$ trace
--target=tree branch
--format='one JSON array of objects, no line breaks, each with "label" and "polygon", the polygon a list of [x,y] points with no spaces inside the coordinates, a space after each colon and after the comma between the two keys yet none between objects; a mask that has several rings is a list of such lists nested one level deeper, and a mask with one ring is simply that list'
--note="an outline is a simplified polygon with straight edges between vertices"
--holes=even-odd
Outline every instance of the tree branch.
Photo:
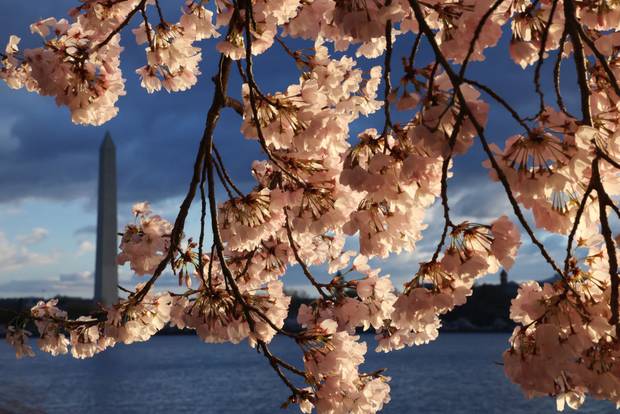
[{"label": "tree branch", "polygon": [[[386,50],[384,54],[384,69],[383,73],[384,87],[384,116],[385,118],[383,131],[381,135],[385,138],[385,144],[384,148],[387,148],[387,133],[392,127],[392,123],[390,109],[390,104],[389,100],[392,87],[391,82],[391,68],[392,46],[392,24],[391,20],[387,20],[385,31],[386,45]],[[391,0],[386,0],[386,6],[390,4]]]},{"label": "tree branch", "polygon": [[544,62],[544,55],[546,50],[546,46],[548,37],[555,13],[557,6],[558,0],[553,0],[552,5],[550,12],[549,18],[543,32],[541,40],[541,45],[539,51],[537,63],[535,69],[535,73],[534,78],[535,88],[536,92],[539,96],[540,105],[539,112],[536,117],[540,116],[544,112],[545,108],[545,103],[544,94],[542,91],[540,80],[541,69]]},{"label": "tree branch", "polygon": [[231,59],[221,54],[216,77],[217,81],[216,87],[212,103],[208,113],[205,127],[194,164],[193,175],[186,195],[181,205],[171,233],[171,238],[168,252],[164,258],[157,267],[153,275],[136,295],[134,299],[137,302],[141,301],[165,269],[174,256],[176,249],[180,242],[187,216],[195,195],[200,179],[204,160],[212,158],[206,154],[210,154],[214,131],[220,116],[221,111],[224,106],[227,86],[230,73]]},{"label": "tree branch", "polygon": [[507,179],[490,148],[484,133],[484,129],[478,121],[469,107],[465,98],[460,88],[461,84],[461,79],[457,76],[441,51],[434,37],[433,32],[426,22],[418,0],[408,0],[413,10],[421,31],[426,35],[428,41],[433,49],[438,63],[442,66],[449,78],[454,88],[455,92],[463,110],[471,121],[479,137],[485,151],[504,188],[510,203],[513,208],[515,214],[535,245],[536,245],[547,262],[555,272],[562,275],[562,272],[544,246],[535,235],[531,227],[525,218],[511,189]]},{"label": "tree branch", "polygon": [[288,208],[286,207],[284,208],[285,218],[285,225],[290,246],[293,251],[296,260],[302,269],[303,272],[306,277],[316,289],[321,296],[326,299],[329,299],[329,295],[328,295],[323,291],[323,287],[314,277],[310,271],[308,267],[304,261],[301,257],[299,253],[293,237],[292,232],[289,221]]},{"label": "tree branch", "polygon": [[609,266],[609,273],[611,284],[610,307],[611,305],[611,317],[609,322],[616,327],[617,334],[619,327],[619,311],[618,306],[619,292],[618,290],[620,283],[618,272],[618,262],[616,254],[616,248],[606,212],[606,205],[612,204],[604,188],[600,174],[598,158],[594,160],[592,170],[592,178],[594,187],[597,192],[599,204],[599,218],[601,226],[601,232],[605,242]]},{"label": "tree branch", "polygon": [[564,0],[564,6],[565,24],[573,46],[573,54],[578,80],[581,97],[581,103],[582,121],[586,124],[591,125],[592,123],[590,104],[589,102],[590,96],[590,90],[588,86],[587,69],[587,64],[579,32],[579,24],[577,20],[573,0]]}]

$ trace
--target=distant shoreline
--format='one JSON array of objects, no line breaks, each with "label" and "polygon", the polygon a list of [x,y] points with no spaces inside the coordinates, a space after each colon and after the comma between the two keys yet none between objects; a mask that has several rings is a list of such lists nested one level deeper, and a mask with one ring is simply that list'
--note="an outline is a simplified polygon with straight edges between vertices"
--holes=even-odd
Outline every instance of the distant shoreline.
[{"label": "distant shoreline", "polygon": [[[471,296],[465,304],[456,308],[451,312],[442,316],[442,327],[439,332],[453,333],[511,333],[515,325],[510,319],[509,314],[510,302],[517,295],[518,286],[514,281],[501,285],[491,285],[487,284],[475,286]],[[16,313],[27,311],[43,298],[31,297],[25,298],[8,298],[0,299],[0,338],[5,336],[6,328]],[[71,318],[89,314],[98,308],[92,299],[87,299],[62,296],[58,298],[60,308],[67,311]],[[311,303],[316,299],[305,296],[300,296],[293,292],[290,308],[290,315],[296,315],[301,305]],[[166,327],[157,335],[191,335],[196,334],[191,330],[185,330],[181,331],[176,328]],[[285,322],[285,329],[294,332],[302,330],[294,318],[288,318]],[[29,330],[35,334],[37,330],[30,326]]]}]

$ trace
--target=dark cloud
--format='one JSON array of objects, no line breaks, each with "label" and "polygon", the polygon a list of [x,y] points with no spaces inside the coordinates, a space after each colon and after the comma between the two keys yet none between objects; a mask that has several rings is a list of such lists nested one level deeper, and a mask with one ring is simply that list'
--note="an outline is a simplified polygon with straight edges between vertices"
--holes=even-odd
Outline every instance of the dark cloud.
[{"label": "dark cloud", "polygon": [[[205,43],[203,53],[202,76],[198,85],[188,92],[172,94],[163,92],[150,96],[140,87],[135,69],[144,64],[144,49],[133,42],[133,35],[125,30],[123,44],[126,49],[123,58],[124,75],[127,80],[127,95],[119,100],[120,114],[103,128],[72,126],[67,109],[55,107],[52,98],[44,98],[21,91],[10,91],[4,84],[0,85],[0,203],[32,197],[61,200],[87,198],[92,201],[86,205],[92,208],[97,186],[98,147],[106,129],[110,131],[117,146],[119,195],[120,202],[144,200],[156,201],[184,194],[191,175],[194,158],[213,91],[210,76],[216,71],[217,57],[213,41]],[[508,35],[504,38],[500,47],[486,51],[487,59],[494,62],[472,63],[470,77],[482,80],[520,108],[533,113],[537,108],[532,89],[525,92],[514,87],[517,83],[531,88],[532,70],[524,71],[509,60],[507,47]],[[239,133],[239,117],[230,110],[225,110],[216,133],[216,142],[234,179],[241,182],[241,187],[249,189],[253,183],[248,170],[252,160],[264,158],[255,142],[245,140]],[[52,15],[60,17],[76,2],[65,0],[32,7],[26,3],[17,3],[0,16],[0,41],[13,33],[23,36],[25,45],[36,45],[36,37],[28,34],[28,25],[35,20]],[[282,90],[299,77],[289,59],[276,44],[268,54],[256,57],[256,75],[264,91]],[[470,153],[456,160],[457,173],[452,185],[459,186],[486,176],[486,170],[480,165],[485,156],[476,144]],[[489,117],[488,134],[490,140],[500,143],[519,130],[502,108],[493,107]],[[352,126],[353,133],[381,123],[381,114],[361,120]],[[397,42],[396,56],[407,54],[410,41]],[[230,88],[234,95],[239,95],[239,78],[234,73]],[[429,48],[422,48],[418,61],[425,62],[430,60]],[[178,7],[170,2],[165,11],[171,20]],[[382,63],[376,60],[360,62],[364,69]],[[402,71],[395,57],[395,84]],[[569,82],[572,75],[569,70],[566,75]],[[544,83],[545,90],[553,87]]]},{"label": "dark cloud", "polygon": [[[97,187],[98,148],[106,129],[110,131],[117,146],[119,200],[129,202],[145,199],[155,201],[184,193],[191,174],[195,152],[200,139],[213,88],[208,76],[203,76],[199,84],[189,92],[172,94],[164,92],[150,96],[140,87],[135,68],[144,64],[144,50],[135,45],[131,34],[126,32],[123,42],[126,49],[123,66],[127,95],[119,100],[120,114],[102,128],[87,127],[72,125],[67,108],[57,108],[51,98],[44,98],[22,91],[11,91],[0,81],[0,203],[32,197],[61,200],[80,198],[94,199]],[[260,157],[257,146],[240,138],[238,116],[226,110],[216,134],[216,141],[224,157],[228,160],[233,177],[249,184],[248,168],[252,160]],[[42,17],[55,14],[59,16],[75,2],[67,1],[58,6],[41,8],[35,12],[31,8],[17,7],[0,16],[0,42],[10,34],[16,33],[23,37],[26,44],[32,46],[37,44],[27,33],[29,24]],[[214,72],[216,63],[212,47],[206,47],[201,71],[207,74]],[[233,87],[239,91],[238,81]]]}]

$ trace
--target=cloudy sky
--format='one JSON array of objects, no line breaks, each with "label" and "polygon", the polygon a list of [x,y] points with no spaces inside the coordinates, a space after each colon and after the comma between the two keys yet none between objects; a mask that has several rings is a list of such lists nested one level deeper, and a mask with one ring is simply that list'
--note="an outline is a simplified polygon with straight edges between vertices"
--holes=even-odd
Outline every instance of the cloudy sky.
[{"label": "cloudy sky", "polygon": [[[51,98],[45,98],[22,91],[13,91],[0,83],[0,296],[58,295],[92,296],[96,213],[98,149],[105,131],[110,131],[117,146],[119,211],[119,225],[129,222],[131,203],[147,200],[153,204],[154,210],[172,220],[189,181],[193,160],[213,91],[211,77],[218,59],[211,43],[204,43],[201,82],[186,93],[148,95],[140,86],[135,70],[144,64],[144,51],[136,45],[131,34],[124,31],[123,45],[125,49],[123,64],[127,93],[119,102],[120,115],[102,128],[72,126],[67,109],[57,107]],[[481,165],[484,156],[477,143],[469,154],[455,161],[455,178],[450,181],[450,196],[454,219],[470,219],[486,224],[503,213],[511,214],[499,185],[488,180],[486,171]],[[530,71],[524,71],[509,60],[507,46],[508,36],[504,36],[498,48],[487,52],[487,61],[470,65],[470,76],[493,87],[527,115],[534,114],[537,108]],[[216,132],[216,142],[235,180],[248,190],[252,184],[248,169],[253,159],[262,159],[257,144],[247,141],[239,134],[239,117],[227,109]],[[49,16],[62,17],[76,1],[56,0],[52,2],[15,2],[0,15],[0,44],[5,45],[10,34],[21,36],[25,47],[37,45],[38,39],[29,33],[28,24]],[[399,283],[406,281],[416,271],[418,262],[426,260],[437,241],[442,222],[439,205],[428,212],[426,237],[415,253],[392,257],[379,265]],[[296,81],[298,75],[288,57],[275,47],[268,55],[257,58],[257,78],[264,91],[277,91]],[[520,251],[519,260],[509,275],[516,280],[548,278],[552,271],[537,257],[535,248],[525,242]],[[490,111],[489,138],[499,144],[518,130],[502,110],[495,108]],[[565,65],[565,97],[572,108],[576,101],[569,65]],[[562,257],[561,237],[541,235],[554,255]],[[408,53],[412,40],[409,36],[398,42],[393,65],[397,66],[401,56]],[[357,121],[352,127],[352,134],[372,126],[383,125],[379,117]],[[121,268],[121,283],[130,287],[137,282],[128,268]],[[303,280],[295,269],[287,277],[290,287],[303,288]],[[186,233],[198,234],[195,208],[190,217]],[[234,79],[230,88],[238,96],[239,80]],[[421,61],[429,57],[427,45],[422,48]],[[166,11],[171,21],[176,10],[175,6]],[[366,67],[381,63],[376,60],[363,63]],[[495,275],[487,278],[488,283],[498,281]]]}]

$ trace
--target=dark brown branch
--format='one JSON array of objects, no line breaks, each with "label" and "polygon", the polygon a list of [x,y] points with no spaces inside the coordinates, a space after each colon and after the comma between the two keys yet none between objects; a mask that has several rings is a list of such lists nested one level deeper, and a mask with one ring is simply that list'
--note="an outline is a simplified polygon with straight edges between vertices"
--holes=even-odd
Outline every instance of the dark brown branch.
[{"label": "dark brown branch", "polygon": [[614,211],[618,217],[619,219],[620,217],[620,209],[617,205],[612,202],[611,202],[607,205]]},{"label": "dark brown branch", "polygon": [[565,105],[561,92],[561,66],[563,55],[563,51],[566,40],[568,35],[566,27],[564,27],[563,33],[559,43],[559,48],[554,67],[554,87],[556,96],[556,100],[559,107],[562,112],[568,117],[575,118],[572,114],[570,114]]},{"label": "dark brown branch", "polygon": [[449,209],[450,211],[447,190],[448,185],[447,183],[449,166],[452,158],[454,148],[464,117],[465,112],[461,110],[458,115],[452,132],[449,141],[449,152],[445,157],[442,164],[441,193],[441,199],[443,208],[444,220],[444,226],[440,240],[432,257],[431,262],[435,262],[445,242],[449,228],[453,226],[453,224],[450,218]]},{"label": "dark brown branch", "polygon": [[[581,103],[583,122],[592,126],[592,120],[589,101],[590,91],[587,76],[587,63],[581,41],[591,42],[592,50],[606,70],[613,88],[619,96],[617,82],[613,73],[607,64],[606,60],[590,40],[577,20],[575,8],[573,0],[564,0],[564,10],[567,29],[570,35],[574,51],[574,59],[577,72],[581,97]],[[604,238],[608,257],[609,271],[611,286],[610,302],[611,312],[610,324],[614,325],[617,333],[619,320],[618,299],[619,294],[618,289],[620,282],[618,274],[618,262],[616,254],[616,249],[606,210],[607,206],[614,206],[613,202],[605,191],[599,168],[599,158],[603,151],[599,150],[592,164],[592,177],[591,184],[597,192],[599,207],[599,219],[601,226],[601,232]]]},{"label": "dark brown branch", "polygon": [[307,63],[302,60],[299,51],[295,51],[295,52],[289,48],[286,44],[280,37],[276,35],[274,38],[278,43],[290,57],[294,59],[297,64],[302,63]]},{"label": "dark brown branch", "polygon": [[234,197],[233,193],[229,187],[227,182],[223,174],[221,167],[218,162],[214,162],[215,169],[220,181],[220,182],[224,188],[227,194],[229,199],[233,199]]},{"label": "dark brown branch", "polygon": [[588,125],[592,124],[591,112],[589,98],[590,100],[590,90],[588,86],[587,69],[587,63],[579,31],[579,22],[577,21],[575,8],[573,0],[564,0],[564,6],[565,24],[573,46],[573,53],[574,61],[578,77],[579,88],[581,97],[581,102],[582,122]]},{"label": "dark brown branch", "polygon": [[539,111],[536,117],[540,116],[545,110],[545,100],[543,91],[541,86],[540,77],[542,66],[544,62],[544,54],[545,54],[548,36],[550,31],[557,6],[558,0],[553,0],[552,6],[550,12],[549,18],[543,32],[541,39],[541,43],[538,55],[538,58],[535,69],[534,80],[536,93],[538,94],[540,106]]},{"label": "dark brown branch", "polygon": [[238,280],[244,277],[247,273],[248,272],[254,256],[256,254],[257,248],[254,248],[247,256],[246,261],[244,267],[241,272],[236,276],[235,280]]},{"label": "dark brown branch", "polygon": [[[207,166],[208,199],[211,216],[211,226],[215,248],[224,277],[231,289],[236,300],[241,306],[247,323],[251,332],[256,332],[255,322],[250,313],[253,312],[263,319],[273,328],[278,332],[285,332],[278,328],[259,310],[251,306],[245,301],[233,276],[226,262],[224,255],[224,246],[220,236],[217,215],[217,209],[215,197],[215,183],[213,169],[213,159],[212,154],[213,136],[212,134],[207,138],[206,145],[208,150],[206,158]],[[258,338],[255,338],[258,347],[262,349],[263,353],[269,360],[272,367],[278,375],[293,392],[296,389],[281,371],[278,366],[269,355],[271,355],[265,342]]]},{"label": "dark brown branch", "polygon": [[[391,118],[390,107],[390,96],[392,87],[391,80],[391,68],[392,46],[392,23],[390,19],[386,23],[385,33],[386,43],[386,49],[384,55],[384,69],[383,73],[384,87],[384,114],[385,120],[382,135],[385,139],[386,144],[383,148],[387,148],[387,132],[393,127]],[[390,0],[387,0],[386,6],[390,4]]]},{"label": "dark brown branch", "polygon": [[[614,160],[600,148],[598,148],[597,153],[598,156],[610,164],[616,169],[620,169],[620,164]],[[614,139],[611,136],[610,139]]]},{"label": "dark brown branch", "polygon": [[204,160],[201,175],[200,186],[201,208],[200,225],[200,229],[198,249],[198,267],[197,272],[206,288],[210,288],[212,286],[208,285],[205,279],[203,260],[203,249],[205,229],[206,207],[206,200],[204,187],[206,176],[206,160]]},{"label": "dark brown branch", "polygon": [[[252,7],[248,0],[244,0],[246,13],[245,22],[245,38],[246,66],[245,76],[241,75],[248,81],[249,97],[252,115],[261,147],[271,162],[280,170],[290,178],[302,186],[305,186],[302,180],[288,171],[272,153],[268,147],[260,124],[256,99],[255,92],[265,99],[270,102],[260,91],[255,81],[253,72],[252,47],[251,21],[252,19]],[[243,73],[240,63],[238,63],[238,67],[241,73]]]},{"label": "dark brown branch", "polygon": [[482,17],[475,30],[472,40],[469,45],[468,51],[460,69],[459,74],[459,78],[463,79],[465,73],[471,57],[475,49],[475,44],[476,44],[487,21],[492,14],[505,0],[496,0],[492,6],[485,13]]},{"label": "dark brown branch", "polygon": [[421,42],[422,37],[422,33],[421,32],[416,35],[409,57],[409,65],[412,69],[413,67],[415,62],[415,58],[419,49],[419,46]]},{"label": "dark brown branch", "polygon": [[616,254],[616,248],[606,212],[606,207],[613,204],[605,191],[600,173],[598,159],[595,159],[592,168],[592,179],[594,187],[597,192],[599,205],[599,218],[601,226],[601,233],[605,241],[606,249],[608,257],[609,271],[611,286],[610,304],[611,308],[611,313],[610,324],[615,325],[618,331],[619,315],[618,303],[619,295],[618,289],[620,284],[618,272],[618,262]]},{"label": "dark brown branch", "polygon": [[197,188],[200,181],[204,160],[210,158],[209,154],[211,150],[211,145],[215,128],[220,117],[220,114],[225,102],[226,90],[230,73],[231,59],[221,54],[219,62],[216,87],[212,103],[208,113],[205,127],[194,165],[192,178],[186,195],[181,205],[171,233],[171,238],[168,252],[164,258],[157,267],[153,275],[136,295],[134,300],[138,302],[142,300],[173,258],[182,236],[186,218],[196,193]]},{"label": "dark brown branch", "polygon": [[610,226],[608,221],[604,203],[602,202],[599,196],[599,205],[601,226],[608,256],[609,272],[611,283],[611,293],[610,298],[612,314],[610,320],[610,324],[614,325],[618,329],[619,316],[618,305],[618,290],[619,284],[618,265],[616,253]]},{"label": "dark brown branch", "polygon": [[289,221],[288,208],[284,207],[285,219],[285,225],[290,246],[294,254],[296,260],[302,269],[303,273],[310,282],[316,289],[323,298],[328,299],[329,295],[324,292],[323,287],[314,277],[310,271],[307,265],[301,257],[299,253],[295,242],[293,236]]},{"label": "dark brown branch", "polygon": [[[211,217],[211,226],[215,251],[218,257],[223,275],[232,290],[234,297],[241,307],[251,332],[256,332],[255,322],[250,313],[252,311],[260,316],[278,332],[284,332],[278,328],[258,309],[254,309],[245,301],[227,264],[224,255],[224,247],[219,230],[215,192],[214,166],[213,159],[213,129],[209,133],[203,135],[204,149],[203,155],[206,161],[207,170],[208,200]],[[212,106],[214,111],[209,110],[209,114],[214,116],[216,122],[221,110],[225,104],[227,77],[218,76],[216,92]],[[283,381],[291,390],[295,394],[299,392],[286,377],[278,366],[264,341],[255,337],[257,345],[269,360],[272,367]],[[251,5],[249,0],[246,4],[246,27],[249,31],[249,19],[251,15]],[[226,60],[226,75],[229,75],[230,59],[221,56],[221,60]],[[238,9],[235,8],[233,19],[238,15]],[[246,48],[247,53],[251,52],[251,49]],[[215,126],[215,122],[206,124]],[[224,72],[220,68],[220,74]]]},{"label": "dark brown branch", "polygon": [[238,114],[242,116],[244,115],[244,110],[243,106],[241,102],[231,97],[226,97],[225,102],[225,106],[232,109]]},{"label": "dark brown branch", "polygon": [[617,95],[620,99],[620,86],[618,85],[618,81],[615,75],[609,65],[605,57],[596,46],[596,45],[587,35],[581,25],[577,26],[580,35],[583,40],[586,44],[593,52],[603,68],[609,79],[609,82]]},{"label": "dark brown branch", "polygon": [[279,358],[272,355],[273,359],[281,366],[289,371],[294,373],[303,377],[305,377],[305,372],[292,365],[285,361]]},{"label": "dark brown branch", "polygon": [[267,346],[263,341],[260,341],[258,347],[262,350],[263,354],[267,357],[273,369],[278,375],[285,384],[291,391],[293,395],[297,395],[301,393],[299,389],[293,385],[291,381],[285,376],[278,365],[278,361],[274,358]]},{"label": "dark brown branch", "polygon": [[477,81],[469,79],[463,79],[463,82],[470,84],[481,90],[487,94],[496,101],[508,111],[513,118],[517,122],[529,133],[531,133],[531,130],[528,124],[520,116],[516,110],[503,98],[499,94],[489,87]]},{"label": "dark brown branch", "polygon": [[208,289],[212,289],[213,285],[212,286],[212,282],[213,264],[215,256],[215,245],[213,242],[211,245],[211,249],[209,258],[208,277],[208,285],[206,286]]},{"label": "dark brown branch", "polygon": [[135,8],[131,10],[123,21],[111,32],[109,34],[102,42],[98,44],[93,48],[91,50],[94,52],[96,52],[103,47],[109,43],[113,37],[121,31],[131,20],[136,13],[144,8],[147,0],[142,0]]},{"label": "dark brown branch", "polygon": [[155,0],[155,3],[158,14],[160,21],[161,24],[165,24],[166,22],[165,18],[164,18],[162,10],[160,5],[159,0]]},{"label": "dark brown branch", "polygon": [[569,235],[567,244],[565,261],[564,262],[564,274],[568,277],[570,262],[572,255],[572,248],[575,236],[578,229],[579,224],[587,203],[590,195],[594,189],[591,181],[584,194],[577,211],[574,221],[573,226]]},{"label": "dark brown branch", "polygon": [[225,179],[231,187],[238,195],[242,197],[244,195],[235,184],[228,173],[226,169],[222,158],[217,148],[214,143],[213,148],[214,152],[216,156],[216,161],[221,169],[221,171]]},{"label": "dark brown branch", "polygon": [[154,47],[154,43],[152,37],[150,26],[148,18],[146,11],[146,5],[142,4],[141,8],[140,6],[140,10],[144,23],[144,28],[148,43],[152,50]]}]

